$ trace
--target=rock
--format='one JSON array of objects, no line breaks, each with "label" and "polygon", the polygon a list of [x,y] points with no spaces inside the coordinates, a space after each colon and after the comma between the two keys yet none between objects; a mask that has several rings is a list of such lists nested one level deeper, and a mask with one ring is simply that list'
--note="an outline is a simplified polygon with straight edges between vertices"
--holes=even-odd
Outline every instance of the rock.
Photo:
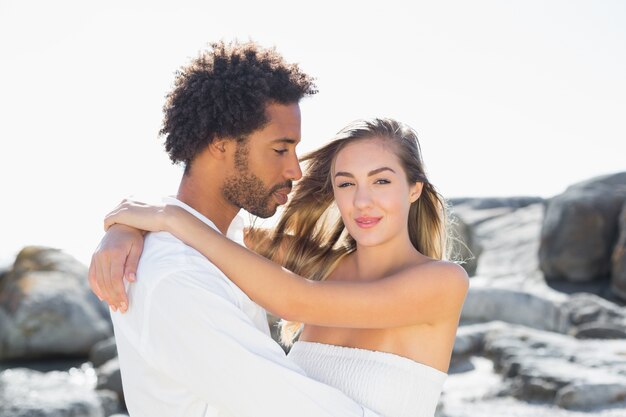
[{"label": "rock", "polygon": [[498,277],[516,275],[524,277],[529,277],[539,274],[539,265],[537,257],[539,246],[541,227],[544,214],[544,208],[543,203],[535,203],[516,210],[510,213],[484,222],[474,228],[474,233],[483,250],[480,257],[476,274],[482,276],[494,276]]},{"label": "rock", "polygon": [[493,321],[486,323],[472,324],[459,326],[456,336],[452,356],[468,356],[482,353],[484,344],[484,338],[487,333],[496,330],[506,328],[507,324],[499,321]]},{"label": "rock", "polygon": [[510,385],[507,391],[516,398],[529,401],[552,402],[558,392],[566,383],[562,379],[554,381],[546,378],[534,377],[530,376],[525,378],[517,378]]},{"label": "rock", "polygon": [[101,404],[103,410],[104,416],[113,417],[111,416],[115,415],[121,416],[117,413],[121,411],[126,408],[120,401],[121,401],[118,394],[112,391],[106,390],[97,390],[96,394]]},{"label": "rock", "polygon": [[564,330],[560,301],[541,294],[505,288],[482,287],[471,284],[461,313],[461,319],[466,322],[485,322],[497,320],[509,323],[518,324],[538,329],[560,332]]},{"label": "rock", "polygon": [[3,348],[3,344],[2,340],[3,340],[2,334],[6,332],[9,332],[12,326],[12,321],[11,319],[5,311],[0,307],[0,359],[2,356]]},{"label": "rock", "polygon": [[115,340],[114,336],[110,338],[97,343],[93,346],[89,355],[89,359],[92,363],[95,368],[99,367],[108,361],[116,357],[117,357],[117,349]]},{"label": "rock", "polygon": [[450,259],[461,262],[461,264],[470,277],[475,275],[479,256],[482,251],[482,247],[475,239],[471,230],[470,226],[457,216],[451,215],[451,233],[453,237],[452,252]]},{"label": "rock", "polygon": [[3,279],[0,291],[0,322],[3,326],[0,336],[0,359],[18,359],[63,356],[86,356],[94,344],[112,335],[112,328],[106,308],[89,289],[87,281],[87,268],[72,257],[56,249],[36,247],[26,247],[19,253],[12,268]]},{"label": "rock", "polygon": [[472,357],[478,354],[482,354],[485,334],[497,328],[507,325],[502,322],[491,322],[484,323],[465,325],[460,326],[457,331],[451,359],[448,371],[448,374],[455,374],[468,372],[473,370],[474,366],[472,362]]},{"label": "rock", "polygon": [[[453,352],[456,367],[463,368],[463,360],[470,356],[481,352],[487,335],[508,333],[503,330],[518,328],[520,324],[527,327],[527,332],[532,332],[531,328],[570,335],[580,339],[617,339],[626,337],[626,309],[592,294],[577,294],[569,296],[552,292],[547,287],[545,292],[517,290],[490,286],[484,287],[474,284],[482,281],[472,281],[461,315],[462,323],[488,322],[487,323],[459,326]],[[540,392],[556,394],[556,390],[562,388],[567,381],[563,380],[563,384],[555,385],[552,380],[539,387],[530,377],[523,383],[523,392],[513,387],[516,395],[531,396],[536,399],[541,398]],[[557,356],[573,350],[569,345],[575,339],[554,334],[555,339],[548,343],[544,340],[537,343],[535,347],[552,346],[551,351]],[[526,341],[530,336],[526,335],[522,337],[508,335],[503,342],[507,354],[528,349]],[[520,364],[515,362],[506,362],[504,373],[514,376]],[[495,325],[492,320],[499,320]]]},{"label": "rock", "polygon": [[95,380],[91,381],[89,376],[57,371],[44,373],[23,368],[15,368],[0,372],[0,416],[23,417],[43,416],[52,417],[78,416],[85,417],[106,417],[108,411],[117,412],[118,406],[110,395],[106,398],[106,394],[97,394],[93,388]]},{"label": "rock", "polygon": [[[493,328],[484,335],[484,354],[494,361],[494,368],[504,376],[506,382],[502,393],[527,401],[550,401],[562,407],[578,407],[582,400],[580,387],[587,386],[589,391],[600,390],[608,383],[617,387],[626,386],[626,359],[623,355],[623,341],[578,340],[568,336],[516,326]],[[613,391],[611,395],[603,396],[604,405],[624,400]]]},{"label": "rock", "polygon": [[441,398],[440,398],[435,411],[434,417],[445,417],[445,414],[444,405]]},{"label": "rock", "polygon": [[524,196],[518,197],[484,197],[478,198],[472,197],[448,199],[451,205],[456,208],[462,206],[467,207],[474,211],[479,210],[487,210],[497,208],[505,208],[514,210],[538,203],[542,203],[544,199],[540,197]]},{"label": "rock", "polygon": [[97,369],[97,383],[96,388],[99,390],[103,389],[112,391],[117,394],[120,401],[124,401],[124,397],[121,376],[119,362],[117,357],[108,361]]},{"label": "rock", "polygon": [[614,248],[611,259],[611,288],[613,292],[623,300],[626,300],[626,204],[624,204],[620,213],[618,222],[619,224],[619,235],[618,240]]},{"label": "rock", "polygon": [[610,383],[604,382],[594,383],[576,383],[570,384],[559,390],[556,397],[555,403],[562,408],[571,409],[588,409],[608,404],[620,402],[626,400],[626,380]]},{"label": "rock", "polygon": [[582,188],[595,187],[599,185],[608,187],[612,187],[616,190],[621,189],[626,183],[626,172],[622,172],[618,173],[610,174],[592,178],[584,181],[582,181],[567,188]]},{"label": "rock", "polygon": [[539,254],[540,267],[547,279],[563,278],[575,282],[583,282],[609,276],[614,245],[617,239],[617,218],[626,198],[626,172],[596,178],[568,187],[565,192],[549,200],[542,227]]},{"label": "rock", "polygon": [[593,323],[580,326],[573,334],[576,338],[585,339],[626,339],[626,328],[609,324],[600,324]]},{"label": "rock", "polygon": [[511,213],[516,209],[509,207],[497,207],[489,209],[476,209],[468,205],[461,205],[453,207],[453,213],[464,221],[469,226],[472,228],[481,224],[486,221]]},{"label": "rock", "polygon": [[626,338],[626,308],[617,305],[596,295],[581,293],[571,295],[561,306],[562,316],[564,320],[564,332],[573,335],[578,338],[611,339],[616,338]]},{"label": "rock", "polygon": [[538,202],[530,203],[521,207],[510,207],[506,206],[477,210],[467,203],[454,207],[454,215],[464,222],[469,228],[473,247],[479,248],[480,255],[478,259],[475,274],[482,277],[504,277],[517,276],[522,277],[541,276],[537,255],[544,212],[544,204],[540,199]]}]

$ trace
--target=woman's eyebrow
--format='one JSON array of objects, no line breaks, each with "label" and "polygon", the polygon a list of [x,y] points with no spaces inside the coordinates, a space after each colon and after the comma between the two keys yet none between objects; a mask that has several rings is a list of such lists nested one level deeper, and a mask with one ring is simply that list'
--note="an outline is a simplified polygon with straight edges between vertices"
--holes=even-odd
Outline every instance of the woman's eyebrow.
[{"label": "woman's eyebrow", "polygon": [[[382,167],[373,170],[368,173],[368,176],[372,176],[384,171],[390,171],[394,173],[396,172],[391,168],[387,167]],[[335,177],[342,176],[347,177],[354,178],[354,175],[348,172],[340,171],[335,173]]]}]

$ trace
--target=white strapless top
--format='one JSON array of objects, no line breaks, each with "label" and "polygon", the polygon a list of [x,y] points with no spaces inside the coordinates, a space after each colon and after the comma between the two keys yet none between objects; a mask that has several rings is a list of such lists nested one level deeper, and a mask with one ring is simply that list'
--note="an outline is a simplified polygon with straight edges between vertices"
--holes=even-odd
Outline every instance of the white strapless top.
[{"label": "white strapless top", "polygon": [[447,374],[431,367],[401,356],[390,353],[311,342],[296,341],[290,350],[289,357],[305,371],[308,376],[342,391],[357,402],[385,417],[434,417],[438,402]]}]

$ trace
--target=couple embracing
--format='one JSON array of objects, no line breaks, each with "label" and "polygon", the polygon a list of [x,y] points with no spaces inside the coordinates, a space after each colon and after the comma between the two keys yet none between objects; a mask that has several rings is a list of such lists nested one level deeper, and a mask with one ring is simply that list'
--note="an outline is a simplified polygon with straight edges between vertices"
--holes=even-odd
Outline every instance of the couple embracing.
[{"label": "couple embracing", "polygon": [[[445,381],[469,278],[459,265],[445,260],[447,239],[445,203],[426,176],[416,133],[407,125],[385,117],[355,121],[340,130],[327,144],[299,159],[295,151],[301,136],[300,100],[317,92],[313,80],[296,65],[287,63],[274,49],[265,49],[254,43],[214,43],[180,72],[165,105],[162,132],[170,159],[185,168],[176,197],[166,197],[160,207],[126,200],[105,217],[107,232],[90,263],[90,284],[95,293],[110,304],[127,407],[131,417],[217,416],[250,417],[362,417],[433,417]],[[282,204],[286,206],[275,229],[246,228],[239,214],[240,208],[261,218],[271,217]],[[280,317],[281,342],[290,349],[288,354],[271,338],[266,311]]]}]

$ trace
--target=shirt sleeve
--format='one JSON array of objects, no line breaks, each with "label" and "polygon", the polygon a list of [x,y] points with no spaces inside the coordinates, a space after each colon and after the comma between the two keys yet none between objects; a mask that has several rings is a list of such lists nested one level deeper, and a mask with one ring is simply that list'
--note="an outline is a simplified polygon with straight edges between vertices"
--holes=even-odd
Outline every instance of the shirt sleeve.
[{"label": "shirt sleeve", "polygon": [[355,402],[339,390],[307,377],[303,371],[287,357],[279,345],[255,326],[247,315],[235,305],[226,283],[218,277],[205,276],[200,279],[192,273],[178,272],[164,278],[154,288],[147,313],[141,350],[149,361],[168,376],[210,404],[214,404],[239,417],[271,416],[276,417],[344,417],[378,417],[375,413]]}]

